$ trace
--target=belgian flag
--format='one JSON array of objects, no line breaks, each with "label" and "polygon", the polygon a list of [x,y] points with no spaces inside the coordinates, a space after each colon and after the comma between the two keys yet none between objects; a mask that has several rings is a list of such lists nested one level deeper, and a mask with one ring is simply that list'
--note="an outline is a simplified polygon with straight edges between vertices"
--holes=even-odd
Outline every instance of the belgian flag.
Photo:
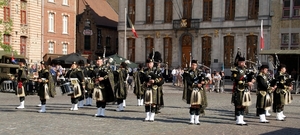
[{"label": "belgian flag", "polygon": [[127,14],[127,28],[131,28],[132,31],[135,37],[138,38],[138,36],[136,32],[133,24],[132,23],[132,22],[128,16]]}]

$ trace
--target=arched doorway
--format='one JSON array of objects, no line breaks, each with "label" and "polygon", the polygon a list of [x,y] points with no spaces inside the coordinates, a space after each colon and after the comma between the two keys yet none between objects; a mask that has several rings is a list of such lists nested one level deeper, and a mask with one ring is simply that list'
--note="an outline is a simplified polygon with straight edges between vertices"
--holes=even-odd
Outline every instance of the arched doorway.
[{"label": "arched doorway", "polygon": [[191,57],[190,59],[190,55],[192,52],[192,37],[189,35],[184,35],[182,38],[182,52],[181,63],[181,67],[184,68],[189,66],[189,64]]}]

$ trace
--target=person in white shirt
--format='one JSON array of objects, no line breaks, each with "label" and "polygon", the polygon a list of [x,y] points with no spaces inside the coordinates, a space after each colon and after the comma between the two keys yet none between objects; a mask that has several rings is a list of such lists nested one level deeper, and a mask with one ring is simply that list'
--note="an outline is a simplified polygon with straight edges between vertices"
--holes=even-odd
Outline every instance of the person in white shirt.
[{"label": "person in white shirt", "polygon": [[213,77],[215,83],[214,83],[216,91],[217,92],[219,93],[220,89],[219,85],[220,87],[219,83],[220,85],[221,76],[218,71],[217,73],[216,71],[216,74],[214,75],[214,79]]},{"label": "person in white shirt", "polygon": [[173,77],[172,83],[173,81],[173,86],[175,86],[175,84],[177,81],[177,70],[174,68],[171,73]]}]

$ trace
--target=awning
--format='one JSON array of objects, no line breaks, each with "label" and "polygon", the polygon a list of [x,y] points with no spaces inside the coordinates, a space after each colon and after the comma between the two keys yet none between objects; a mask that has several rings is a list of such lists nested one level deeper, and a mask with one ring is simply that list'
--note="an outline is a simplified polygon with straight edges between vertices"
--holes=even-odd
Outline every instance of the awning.
[{"label": "awning", "polygon": [[266,55],[279,54],[284,55],[282,54],[287,55],[293,54],[300,55],[300,50],[285,50],[275,49],[271,49],[269,50],[263,50],[258,53],[261,55]]}]

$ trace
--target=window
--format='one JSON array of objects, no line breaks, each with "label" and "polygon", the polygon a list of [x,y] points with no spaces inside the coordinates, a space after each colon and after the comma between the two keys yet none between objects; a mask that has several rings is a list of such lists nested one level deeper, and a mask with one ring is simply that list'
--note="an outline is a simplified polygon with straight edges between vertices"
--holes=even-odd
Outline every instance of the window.
[{"label": "window", "polygon": [[146,45],[146,50],[145,55],[147,60],[149,54],[152,52],[153,52],[154,46],[153,42],[153,38],[149,37],[145,38],[146,43],[145,41]]},{"label": "window", "polygon": [[63,0],[63,4],[62,2],[63,5],[68,5],[68,0]]},{"label": "window", "polygon": [[27,2],[25,0],[21,0],[21,24],[26,24],[26,19],[27,15],[26,14],[27,6]]},{"label": "window", "polygon": [[111,47],[111,38],[110,37],[106,37],[106,47],[109,48]]},{"label": "window", "polygon": [[4,15],[4,19],[3,20],[4,22],[8,22],[10,19],[10,7],[6,6],[3,7]]},{"label": "window", "polygon": [[128,55],[127,53],[128,56],[127,57],[130,61],[135,62],[135,38],[127,38],[128,48]]},{"label": "window", "polygon": [[202,38],[202,60],[203,64],[209,67],[210,67],[211,63],[211,46],[212,40],[211,42],[211,37],[207,36],[203,37]]},{"label": "window", "polygon": [[48,2],[54,2],[54,0],[48,0]]},{"label": "window", "polygon": [[11,44],[10,43],[10,35],[4,34],[4,36],[3,43],[7,45]]},{"label": "window", "polygon": [[167,23],[172,23],[173,8],[173,4],[172,0],[165,0],[164,7],[165,5],[164,14],[164,22]]},{"label": "window", "polygon": [[248,11],[248,19],[258,19],[259,5],[259,0],[249,0]]},{"label": "window", "polygon": [[212,17],[212,0],[203,0],[203,21],[211,21]]},{"label": "window", "polygon": [[97,29],[97,49],[102,49],[102,40],[101,29]]},{"label": "window", "polygon": [[[247,56],[247,60],[248,59],[252,61],[256,61],[257,47],[258,40],[258,36],[254,35],[250,35],[248,36],[247,37],[247,54],[246,52]],[[247,66],[250,67],[250,65]]]},{"label": "window", "polygon": [[22,36],[20,38],[20,55],[26,56],[26,44],[27,40],[26,42],[26,37]]},{"label": "window", "polygon": [[172,38],[170,37],[165,37],[164,40],[164,52],[163,50],[164,54],[164,58],[165,62],[169,63],[168,64],[168,65],[172,65]]},{"label": "window", "polygon": [[54,32],[54,13],[49,13],[48,20],[48,26],[49,24],[48,28],[49,33],[50,32]]},{"label": "window", "polygon": [[234,37],[232,36],[225,36],[224,39],[224,67],[227,68],[231,68],[231,66],[234,62],[234,60],[233,60],[235,56],[233,56],[234,52]]},{"label": "window", "polygon": [[62,52],[63,54],[67,54],[67,46],[68,44],[67,43],[63,43],[62,48]]},{"label": "window", "polygon": [[294,5],[293,10],[293,17],[300,17],[300,0],[294,0],[294,4],[292,5]]},{"label": "window", "polygon": [[235,0],[226,0],[225,7],[225,20],[234,20],[235,14]]},{"label": "window", "polygon": [[68,17],[69,16],[65,15],[63,17],[63,32],[61,33],[66,34],[68,33]]},{"label": "window", "polygon": [[284,50],[288,49],[289,39],[289,34],[287,33],[282,33],[281,36],[281,47],[279,47],[283,50]]},{"label": "window", "polygon": [[89,35],[85,35],[84,38],[84,50],[90,50],[91,48],[91,36]]},{"label": "window", "polygon": [[294,45],[299,45],[299,33],[291,33],[291,44]]},{"label": "window", "polygon": [[283,0],[283,18],[289,17],[290,15],[290,0]]},{"label": "window", "polygon": [[135,0],[128,0],[128,15],[130,19],[132,22],[132,24],[135,24]]},{"label": "window", "polygon": [[191,24],[192,14],[192,0],[183,0],[183,14],[182,19],[186,19],[187,25],[185,26],[189,28]]},{"label": "window", "polygon": [[48,52],[53,54],[54,52],[54,42],[49,42],[49,45]]},{"label": "window", "polygon": [[153,23],[154,19],[154,0],[146,0],[146,23]]}]

